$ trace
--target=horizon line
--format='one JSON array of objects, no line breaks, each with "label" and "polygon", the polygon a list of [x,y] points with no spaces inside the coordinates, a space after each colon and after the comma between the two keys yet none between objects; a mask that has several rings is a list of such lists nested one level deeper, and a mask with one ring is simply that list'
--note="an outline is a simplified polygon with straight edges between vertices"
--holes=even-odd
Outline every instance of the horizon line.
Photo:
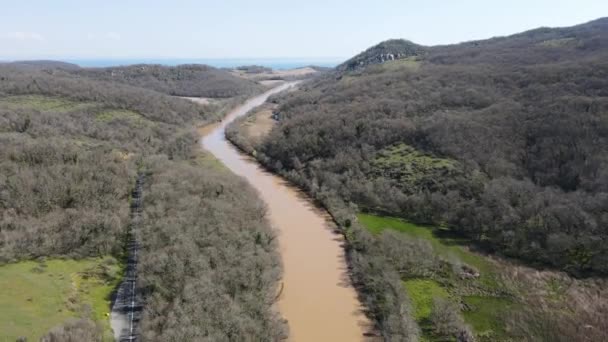
[{"label": "horizon line", "polygon": [[30,57],[6,57],[0,56],[0,61],[9,61],[7,62],[22,61],[49,60],[61,61],[70,60],[219,60],[227,61],[225,60],[340,60],[350,57],[338,56],[327,56],[305,57],[142,57],[144,56],[136,57],[71,57],[50,56]]}]

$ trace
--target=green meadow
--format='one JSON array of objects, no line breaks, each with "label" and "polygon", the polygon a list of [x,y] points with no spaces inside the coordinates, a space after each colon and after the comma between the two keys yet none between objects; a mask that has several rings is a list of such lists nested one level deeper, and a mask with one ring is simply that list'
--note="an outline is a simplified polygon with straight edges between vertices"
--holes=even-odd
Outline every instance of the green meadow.
[{"label": "green meadow", "polygon": [[61,324],[67,319],[77,317],[89,317],[104,328],[104,337],[108,340],[113,340],[108,316],[111,304],[111,294],[121,278],[123,267],[117,260],[111,257],[104,258],[91,258],[79,260],[65,259],[50,259],[43,261],[24,261],[0,266],[0,330],[5,341],[14,341],[20,337],[26,337],[28,341],[36,341],[54,327]]},{"label": "green meadow", "polygon": [[492,294],[504,292],[505,288],[499,281],[496,265],[483,255],[470,251],[465,244],[466,240],[450,236],[445,229],[418,225],[399,218],[360,213],[357,218],[369,231],[376,235],[387,229],[395,230],[414,238],[428,241],[438,256],[471,266],[478,270],[480,274],[478,278],[474,279],[434,278],[404,279],[404,287],[408,294],[412,303],[415,318],[423,329],[423,339],[429,341],[435,340],[430,329],[429,318],[434,298],[447,298],[461,305],[461,311],[466,323],[470,325],[482,341],[495,341],[508,340],[502,316],[518,306],[511,297]]}]

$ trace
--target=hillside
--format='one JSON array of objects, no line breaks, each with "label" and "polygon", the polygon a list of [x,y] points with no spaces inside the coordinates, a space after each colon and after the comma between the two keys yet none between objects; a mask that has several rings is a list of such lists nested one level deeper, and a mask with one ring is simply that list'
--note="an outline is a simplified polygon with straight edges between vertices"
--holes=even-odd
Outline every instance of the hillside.
[{"label": "hillside", "polygon": [[73,74],[99,80],[116,82],[153,90],[174,96],[193,97],[204,97],[225,98],[256,93],[264,89],[261,85],[253,81],[237,77],[227,71],[204,65],[181,65],[173,67],[158,65],[141,64],[121,67],[93,68],[84,68],[72,71]]},{"label": "hillside", "polygon": [[[349,240],[352,267],[369,306],[386,337],[412,333],[416,329],[394,326],[396,312],[381,303],[391,302],[397,279],[429,278],[438,281],[450,291],[461,290],[454,278],[471,276],[459,274],[459,267],[476,269],[467,260],[434,260],[424,244],[384,234],[377,239],[364,232],[352,215],[354,210],[401,217],[415,223],[437,227],[437,234],[454,236],[474,248],[500,256],[512,257],[529,266],[566,272],[575,277],[608,276],[608,215],[608,115],[608,18],[568,28],[542,28],[510,36],[453,45],[420,48],[406,41],[389,41],[370,49],[329,73],[301,86],[301,90],[278,99],[278,125],[253,150],[260,161],[302,187],[335,215]],[[547,319],[563,309],[548,309],[543,303],[536,312],[528,293],[517,300],[497,283],[471,280],[466,290],[484,298],[505,300],[512,305],[526,305],[532,313],[519,312],[526,328],[506,328],[504,316],[492,323],[494,335],[484,338],[536,336],[536,340],[572,340],[581,334],[577,330],[587,318],[600,317],[606,312],[599,305],[584,315],[560,315]],[[591,341],[605,340],[600,321],[587,332]],[[439,333],[438,326],[421,320],[422,329],[432,336]],[[423,269],[416,271],[403,266],[420,264]],[[458,328],[449,334],[466,333],[467,328]],[[440,302],[441,311],[455,311]],[[401,51],[403,58],[386,58]],[[480,339],[482,331],[474,331]]]},{"label": "hillside", "polygon": [[[294,169],[294,158],[299,160],[298,170],[309,173],[313,162],[320,172],[328,172],[345,181],[344,166],[353,166],[358,172],[349,169],[349,174],[364,178],[371,186],[380,179],[387,180],[393,198],[400,200],[385,202],[387,192],[376,193],[354,187],[339,188],[344,198],[370,208],[379,207],[414,218],[422,222],[445,222],[458,231],[466,227],[468,235],[499,250],[533,260],[541,260],[578,272],[607,272],[603,265],[604,248],[593,237],[607,237],[597,227],[605,226],[600,197],[608,190],[604,172],[608,155],[605,142],[608,125],[604,117],[608,103],[607,58],[608,20],[604,19],[568,29],[539,29],[509,37],[445,47],[428,48],[428,54],[416,60],[398,60],[370,66],[362,71],[338,78],[327,77],[310,84],[301,92],[286,99],[281,109],[281,124],[264,147],[264,154],[280,161],[286,170]],[[453,160],[447,169],[457,170],[458,177],[443,177],[439,174],[424,182],[415,183],[393,175],[400,167],[396,158],[416,158],[408,152],[394,152],[390,146],[409,146],[423,155]],[[505,191],[518,191],[517,196],[534,192],[537,201],[535,213],[544,216],[541,226],[531,226],[530,202],[492,203],[514,211],[515,217],[501,218],[488,207],[490,198]],[[452,204],[447,212],[439,208],[422,217],[416,210],[403,210],[421,201],[430,208],[442,205],[420,197],[426,192],[442,196]],[[584,249],[590,256],[580,260],[555,258],[574,249]],[[574,241],[559,243],[560,247],[547,243],[574,228],[577,234]],[[559,217],[555,200],[547,201],[548,197],[556,199],[576,216]],[[427,177],[432,169],[412,169],[412,177]],[[380,164],[380,158],[392,158],[396,163]],[[533,59],[539,63],[522,65],[521,61]],[[461,56],[458,63],[452,56]]]},{"label": "hillside", "polygon": [[558,28],[550,28],[544,27],[505,37],[498,37],[486,40],[472,41],[457,45],[437,46],[432,48],[432,56],[428,60],[440,64],[487,64],[498,65],[502,64],[521,65],[535,65],[547,63],[557,63],[565,61],[579,61],[587,57],[598,58],[605,55],[608,39],[606,32],[608,24],[608,18],[601,18],[590,22],[572,27]]},{"label": "hillside", "polygon": [[[217,108],[200,105],[148,89],[61,73],[0,66],[0,232],[1,333],[2,338],[13,341],[19,339],[38,340],[44,335],[52,341],[99,341],[112,339],[108,319],[111,295],[122,276],[131,195],[137,173],[144,175],[143,206],[139,260],[138,286],[145,303],[139,331],[149,341],[187,340],[196,335],[218,340],[254,338],[260,340],[276,340],[285,333],[283,321],[271,308],[281,267],[273,237],[256,193],[242,180],[220,168],[217,162],[199,150],[194,126],[214,121]],[[231,296],[234,286],[238,286],[239,296]]]}]

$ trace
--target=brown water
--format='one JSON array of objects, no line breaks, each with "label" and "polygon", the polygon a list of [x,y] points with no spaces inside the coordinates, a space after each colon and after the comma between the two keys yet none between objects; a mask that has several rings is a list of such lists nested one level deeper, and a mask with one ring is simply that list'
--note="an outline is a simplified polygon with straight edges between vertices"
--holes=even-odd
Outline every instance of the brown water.
[{"label": "brown water", "polygon": [[288,83],[249,100],[240,107],[230,112],[223,122],[204,134],[202,145],[236,174],[247,179],[251,185],[259,191],[261,197],[268,205],[270,222],[278,232],[280,250],[284,266],[283,283],[284,287],[278,305],[281,313],[289,322],[291,341],[359,341],[364,339],[364,333],[369,330],[370,324],[362,312],[362,308],[346,272],[346,266],[342,236],[333,232],[334,225],[326,212],[314,206],[306,196],[288,184],[281,178],[265,171],[252,159],[242,154],[225,139],[225,127],[236,118],[245,114],[253,108],[265,102],[269,95],[284,90],[294,84]]}]

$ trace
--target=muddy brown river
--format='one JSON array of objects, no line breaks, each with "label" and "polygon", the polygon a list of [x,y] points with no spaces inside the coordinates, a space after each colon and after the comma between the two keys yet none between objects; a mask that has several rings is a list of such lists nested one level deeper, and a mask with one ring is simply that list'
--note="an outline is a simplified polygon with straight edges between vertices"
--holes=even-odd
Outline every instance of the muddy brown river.
[{"label": "muddy brown river", "polygon": [[293,83],[287,83],[249,100],[231,112],[222,122],[206,132],[201,141],[203,147],[214,155],[234,173],[245,178],[259,193],[268,206],[270,223],[278,233],[280,251],[284,265],[283,290],[279,299],[278,307],[283,317],[289,321],[290,341],[364,341],[364,333],[369,330],[370,324],[363,312],[347,273],[342,236],[333,232],[334,225],[326,212],[313,205],[308,197],[290,185],[283,179],[266,171],[253,159],[243,154],[225,139],[225,129],[228,124],[253,108],[264,103],[269,96],[293,86]]}]

